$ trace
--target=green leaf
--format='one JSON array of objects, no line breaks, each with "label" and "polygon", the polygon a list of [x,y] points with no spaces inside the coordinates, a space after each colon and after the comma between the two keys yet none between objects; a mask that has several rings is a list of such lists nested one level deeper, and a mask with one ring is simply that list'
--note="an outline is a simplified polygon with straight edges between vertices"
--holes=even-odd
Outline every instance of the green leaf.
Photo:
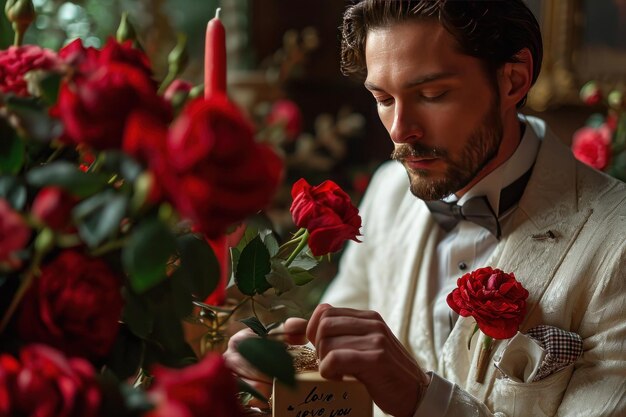
[{"label": "green leaf", "polygon": [[60,88],[61,81],[63,76],[58,73],[50,71],[42,75],[39,79],[39,86],[41,93],[41,97],[45,103],[51,106],[57,102]]},{"label": "green leaf", "polygon": [[124,309],[122,313],[122,320],[128,327],[132,333],[140,337],[145,338],[152,332],[154,324],[154,314],[145,298],[131,292],[124,288],[123,291],[125,302]]},{"label": "green leaf", "polygon": [[62,133],[62,125],[59,120],[53,118],[48,115],[47,108],[35,98],[27,97],[28,98],[6,95],[5,100],[7,109],[21,120],[21,124],[29,137],[40,142],[48,142]]},{"label": "green leaf", "polygon": [[262,394],[251,385],[249,384],[245,381],[239,378],[237,378],[239,392],[243,392],[251,394],[251,396],[255,398],[264,403],[268,403],[269,400]]},{"label": "green leaf", "polygon": [[478,332],[479,328],[478,324],[476,323],[474,328],[471,334],[468,339],[467,346],[469,351],[471,348],[471,342],[474,335]]},{"label": "green leaf", "polygon": [[307,250],[303,250],[293,261],[290,266],[293,267],[297,267],[308,271],[320,264],[319,260],[312,256],[310,254]]},{"label": "green leaf", "polygon": [[138,162],[128,155],[119,151],[107,151],[101,155],[103,162],[102,167],[106,172],[117,173],[121,175],[125,179],[133,183],[143,171],[142,167]]},{"label": "green leaf", "polygon": [[166,225],[156,219],[150,219],[137,227],[130,239],[128,243],[124,248],[122,254],[122,259],[124,267],[129,275],[131,285],[134,290],[141,293],[153,287],[166,278],[166,269],[167,263],[175,251],[176,247],[176,243],[174,237]]},{"label": "green leaf", "polygon": [[267,336],[268,332],[268,331],[265,327],[260,321],[257,317],[251,316],[253,317],[250,317],[239,320],[256,333],[258,336],[263,337]]},{"label": "green leaf", "polygon": [[231,268],[231,272],[232,270],[231,276],[234,276],[236,273],[237,266],[240,258],[241,252],[238,248],[235,247],[231,247],[230,250]]},{"label": "green leaf", "polygon": [[75,166],[69,162],[59,161],[42,167],[33,169],[29,171],[26,177],[29,184],[37,187],[51,186],[52,185],[60,187],[79,197],[86,197],[95,194],[107,185],[108,178],[105,174],[86,173],[81,171]]},{"label": "green leaf", "polygon": [[266,275],[266,279],[276,291],[277,295],[279,295],[290,290],[294,287],[294,282],[287,268],[280,259],[271,259],[271,269],[270,273]]},{"label": "green leaf", "polygon": [[25,186],[19,182],[18,178],[10,176],[0,177],[0,198],[6,199],[14,209],[19,211],[23,209],[26,203],[27,197],[27,191]]},{"label": "green leaf", "polygon": [[176,278],[182,280],[189,291],[195,295],[198,299],[203,300],[215,290],[219,281],[220,273],[220,269],[218,260],[210,246],[205,240],[191,234],[187,234],[178,238],[176,242],[181,261],[180,266],[177,271]]},{"label": "green leaf", "polygon": [[259,236],[257,236],[243,249],[237,267],[235,275],[235,282],[240,291],[246,295],[251,295],[260,294],[272,287],[266,280],[265,277],[270,271],[270,258],[268,250],[264,245]]},{"label": "green leaf", "polygon": [[106,367],[112,371],[118,379],[123,380],[135,375],[140,366],[143,347],[143,341],[127,328],[126,326],[121,325],[111,352],[107,357]]},{"label": "green leaf", "polygon": [[14,175],[19,172],[24,162],[25,150],[25,144],[12,128],[1,119],[0,120],[0,174],[5,174]]},{"label": "green leaf", "polygon": [[237,347],[238,352],[251,364],[263,373],[271,377],[275,378],[280,382],[289,386],[295,386],[295,371],[292,356],[287,352],[286,347],[283,343],[274,340],[263,338],[259,339],[255,338],[250,338],[241,341]]},{"label": "green leaf", "polygon": [[246,246],[254,239],[259,235],[259,229],[250,226],[246,226],[246,228],[242,237],[236,247],[237,250],[241,253]]},{"label": "green leaf", "polygon": [[271,257],[272,257],[276,256],[279,250],[279,245],[276,238],[273,234],[274,233],[268,233],[263,240],[265,245],[267,248]]},{"label": "green leaf", "polygon": [[119,229],[120,223],[124,216],[128,204],[128,200],[127,196],[118,194],[113,190],[108,189],[81,202],[73,209],[72,214],[74,221],[78,226],[78,230],[81,237],[87,244],[90,248],[94,248],[104,241],[105,239],[113,237]]},{"label": "green leaf", "polygon": [[192,293],[184,281],[180,276],[178,269],[172,276],[170,280],[171,282],[171,295],[173,299],[173,308],[177,316],[182,319],[191,315],[193,308],[193,299]]},{"label": "green leaf", "polygon": [[310,282],[316,278],[308,271],[302,268],[298,267],[290,267],[289,272],[292,278],[294,283],[298,286],[302,286]]}]

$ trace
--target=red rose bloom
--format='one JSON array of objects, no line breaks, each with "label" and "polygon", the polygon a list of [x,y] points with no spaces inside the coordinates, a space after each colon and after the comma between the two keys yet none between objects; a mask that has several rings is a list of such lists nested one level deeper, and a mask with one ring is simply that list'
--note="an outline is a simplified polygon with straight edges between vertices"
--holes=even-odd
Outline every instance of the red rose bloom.
[{"label": "red rose bloom", "polygon": [[147,115],[138,115],[133,117],[124,141],[124,149],[143,160],[147,160],[150,169],[158,180],[167,198],[183,216],[193,221],[197,228],[210,238],[222,235],[229,226],[260,210],[270,202],[282,175],[282,161],[269,147],[255,142],[252,129],[239,110],[225,96],[215,95],[208,99],[197,99],[187,104],[168,133],[166,127]]},{"label": "red rose bloom", "polygon": [[134,111],[143,110],[167,122],[171,119],[171,107],[157,93],[154,82],[142,71],[127,64],[113,63],[101,67],[95,71],[82,77],[77,77],[72,81],[63,83],[60,89],[58,102],[52,109],[52,114],[59,117],[64,124],[66,141],[78,144],[83,143],[97,149],[120,148],[127,119]]},{"label": "red rose bloom", "polygon": [[59,68],[62,62],[53,51],[32,45],[17,46],[12,46],[5,50],[0,50],[0,92],[7,93],[14,93],[20,96],[28,96],[27,84],[24,78],[27,72],[34,70],[51,70]]},{"label": "red rose bloom", "polygon": [[103,49],[85,48],[80,40],[70,43],[59,52],[59,56],[70,65],[77,69],[71,79],[62,83],[57,103],[51,110],[51,114],[61,119],[65,127],[64,141],[76,144],[85,144],[96,149],[120,148],[127,119],[134,111],[144,111],[151,114],[167,123],[171,121],[171,106],[157,94],[157,83],[153,80],[149,60],[144,53],[132,47],[130,41],[121,44],[110,38]]},{"label": "red rose bloom", "polygon": [[350,239],[358,242],[357,236],[360,236],[361,219],[358,213],[358,209],[351,203],[350,198],[336,183],[328,180],[317,186],[310,186],[305,179],[300,179],[293,185],[291,193],[293,200],[290,210],[295,224],[301,228],[306,228],[310,234],[308,244],[314,256],[319,256],[338,251],[346,240]]},{"label": "red rose bloom", "polygon": [[464,317],[472,316],[483,333],[495,339],[505,339],[514,336],[524,318],[526,310],[526,300],[529,294],[527,290],[516,280],[513,273],[508,274],[498,269],[487,267],[478,269],[461,277],[457,281],[458,288],[454,289],[447,297],[447,303],[456,313]]},{"label": "red rose bloom", "polygon": [[583,127],[575,132],[572,141],[572,150],[576,158],[582,162],[590,166],[599,170],[605,169],[608,165],[611,155],[611,138],[612,132],[608,126],[604,125],[599,128]]},{"label": "red rose bloom", "polygon": [[120,43],[110,37],[102,50],[91,47],[84,48],[81,39],[77,39],[64,47],[59,51],[59,57],[70,65],[78,70],[79,74],[88,74],[96,70],[101,66],[113,63],[120,63],[129,65],[145,73],[148,77],[152,77],[152,71],[149,59],[145,53],[138,49],[132,46],[132,41],[127,41]]},{"label": "red rose bloom", "polygon": [[12,269],[19,267],[21,262],[14,253],[26,247],[30,238],[31,232],[27,225],[17,212],[15,212],[6,200],[0,199],[0,268],[5,267]]},{"label": "red rose bloom", "polygon": [[94,377],[94,370],[90,363],[80,358],[67,359],[59,352],[45,345],[28,345],[21,350],[19,360],[7,354],[0,354],[0,416],[65,417],[98,417],[101,400],[101,394]]},{"label": "red rose bloom", "polygon": [[167,417],[171,416],[186,417],[199,417],[206,416],[209,409],[211,417],[235,417],[242,416],[242,412],[236,396],[237,390],[236,382],[220,354],[208,354],[199,363],[179,370],[169,369],[157,366],[153,372],[155,383],[152,388],[150,394],[158,407],[146,417]]},{"label": "red rose bloom", "polygon": [[42,266],[40,276],[34,282],[22,301],[17,322],[17,326],[20,337],[25,341],[48,344],[61,350],[68,355],[85,357],[96,360],[105,357],[110,351],[117,336],[119,320],[123,305],[120,290],[120,278],[112,272],[106,263],[98,258],[90,258],[78,252],[68,250],[63,252],[51,262]]},{"label": "red rose bloom", "polygon": [[70,194],[59,188],[55,187],[46,187],[39,191],[33,202],[31,213],[37,220],[55,230],[62,231],[66,230],[71,225],[71,211],[79,200]]}]

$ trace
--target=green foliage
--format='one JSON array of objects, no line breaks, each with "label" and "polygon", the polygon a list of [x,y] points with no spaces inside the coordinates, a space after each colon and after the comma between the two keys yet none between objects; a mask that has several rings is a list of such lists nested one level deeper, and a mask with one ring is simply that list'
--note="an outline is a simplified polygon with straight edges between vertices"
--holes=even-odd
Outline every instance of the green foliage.
[{"label": "green foliage", "polygon": [[123,249],[122,258],[125,269],[129,275],[130,283],[134,290],[141,293],[153,287],[166,278],[166,270],[168,262],[176,248],[176,242],[174,237],[167,226],[157,219],[150,219],[138,226]]},{"label": "green foliage", "polygon": [[286,347],[283,343],[273,340],[265,338],[250,338],[242,341],[237,347],[239,353],[256,368],[271,378],[275,378],[280,382],[288,386],[295,386],[295,371],[292,356],[287,352]]},{"label": "green foliage", "polygon": [[271,288],[265,277],[270,271],[270,255],[268,250],[263,243],[260,236],[256,236],[243,250],[240,256],[235,273],[235,281],[239,289],[243,294],[251,296],[262,293]]}]

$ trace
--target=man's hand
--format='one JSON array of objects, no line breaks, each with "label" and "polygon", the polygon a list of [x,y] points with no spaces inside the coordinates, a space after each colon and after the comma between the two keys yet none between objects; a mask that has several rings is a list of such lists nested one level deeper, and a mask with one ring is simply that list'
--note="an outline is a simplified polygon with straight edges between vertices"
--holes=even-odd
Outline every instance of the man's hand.
[{"label": "man's hand", "polygon": [[[272,380],[267,376],[248,363],[239,353],[237,349],[238,344],[245,339],[259,337],[250,329],[246,328],[236,333],[230,338],[227,349],[223,356],[229,368],[241,378],[251,385],[268,399],[272,390]],[[270,333],[280,334],[280,339],[290,344],[306,344],[305,332],[307,321],[299,318],[289,318],[285,324],[271,331]],[[249,405],[265,408],[268,404],[260,404],[253,399]]]},{"label": "man's hand", "polygon": [[[316,347],[320,361],[320,373],[325,378],[338,381],[345,375],[353,376],[366,386],[374,402],[385,412],[397,417],[409,417],[413,415],[430,381],[428,377],[396,338],[377,312],[342,308],[335,308],[327,304],[322,304],[316,308],[306,328],[306,336]],[[292,331],[296,332],[295,325]]]}]

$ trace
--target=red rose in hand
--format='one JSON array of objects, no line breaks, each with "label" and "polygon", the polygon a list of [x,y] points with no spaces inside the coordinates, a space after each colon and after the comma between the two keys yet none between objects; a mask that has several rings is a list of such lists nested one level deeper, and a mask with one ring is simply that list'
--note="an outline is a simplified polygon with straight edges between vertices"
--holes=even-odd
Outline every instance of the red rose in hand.
[{"label": "red rose in hand", "polygon": [[21,303],[17,324],[19,335],[25,341],[48,344],[61,350],[68,355],[85,357],[96,360],[105,357],[110,351],[117,336],[119,320],[123,304],[120,289],[121,282],[119,277],[113,273],[105,262],[97,258],[90,258],[78,252],[69,250],[63,252],[55,259],[41,268],[41,274],[34,282]]},{"label": "red rose in hand", "polygon": [[572,141],[572,150],[576,158],[582,162],[590,166],[599,170],[605,169],[610,161],[611,153],[611,141],[612,131],[606,124],[599,128],[583,127],[575,132]]},{"label": "red rose in hand", "polygon": [[516,334],[526,312],[526,300],[529,294],[527,290],[516,280],[513,273],[508,274],[498,269],[488,267],[478,269],[461,277],[457,281],[458,288],[454,289],[447,297],[447,303],[456,313],[464,317],[472,316],[483,333],[495,339],[508,339]]},{"label": "red rose in hand", "polygon": [[30,238],[31,232],[29,228],[25,222],[15,210],[8,204],[6,200],[0,199],[0,270],[7,266],[11,270],[19,267],[21,262],[15,253],[24,248],[27,244]]},{"label": "red rose in hand", "polygon": [[338,251],[346,240],[350,239],[358,242],[357,236],[360,236],[361,219],[358,213],[358,209],[351,203],[350,198],[338,185],[331,181],[326,181],[317,186],[310,186],[305,179],[300,179],[293,185],[291,193],[293,200],[290,210],[295,224],[301,228],[306,228],[310,234],[308,244],[314,256],[319,256]]},{"label": "red rose in hand", "polygon": [[0,92],[5,93],[14,93],[20,96],[28,96],[27,82],[23,79],[27,72],[34,70],[52,70],[60,68],[62,62],[53,51],[32,45],[17,46],[12,46],[5,50],[0,51]]},{"label": "red rose in hand", "polygon": [[199,417],[206,416],[209,409],[211,417],[235,417],[242,416],[242,412],[236,396],[237,392],[236,382],[220,354],[208,354],[197,364],[178,370],[156,367],[153,372],[155,383],[151,389],[150,395],[154,400],[157,406],[147,417],[167,417],[171,416],[186,417]]},{"label": "red rose in hand", "polygon": [[67,359],[59,352],[45,345],[28,345],[21,350],[19,360],[7,354],[0,354],[0,416],[65,417],[98,417],[101,400],[101,394],[94,377],[94,370],[90,363],[80,358]]},{"label": "red rose in hand", "polygon": [[33,202],[31,212],[37,220],[55,230],[62,231],[66,230],[71,224],[71,212],[78,201],[76,197],[57,187],[47,187],[40,190]]}]

